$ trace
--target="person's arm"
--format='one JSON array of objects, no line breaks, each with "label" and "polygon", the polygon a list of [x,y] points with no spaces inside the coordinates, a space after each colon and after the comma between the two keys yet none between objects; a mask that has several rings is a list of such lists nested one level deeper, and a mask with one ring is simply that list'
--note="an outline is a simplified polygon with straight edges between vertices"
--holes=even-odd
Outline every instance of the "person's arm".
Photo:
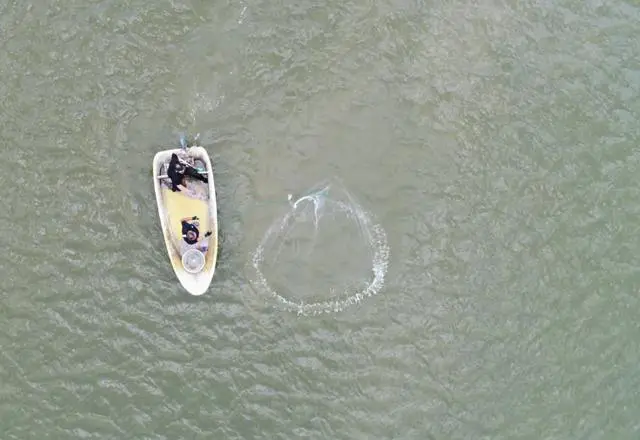
[{"label": "person's arm", "polygon": [[207,231],[205,234],[199,237],[198,241],[201,241],[205,239],[206,238],[207,238],[212,235],[212,233],[211,231]]}]

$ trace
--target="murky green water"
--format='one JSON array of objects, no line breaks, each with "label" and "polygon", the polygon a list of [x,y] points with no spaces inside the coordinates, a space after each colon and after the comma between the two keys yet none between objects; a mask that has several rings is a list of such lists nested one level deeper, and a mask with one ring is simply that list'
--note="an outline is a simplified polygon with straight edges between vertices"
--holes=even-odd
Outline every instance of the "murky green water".
[{"label": "murky green water", "polygon": [[[7,2],[0,3],[0,139],[4,147],[0,277],[0,439],[29,439],[638,439],[638,430],[640,242],[638,237],[640,137],[640,5],[633,1],[547,1],[311,2],[97,1]],[[384,228],[389,248],[388,272],[380,292],[336,313],[300,317],[255,285],[250,259],[270,225],[288,210],[287,193],[298,194],[333,175]],[[200,134],[216,166],[221,243],[217,275],[206,297],[188,297],[173,274],[161,239],[150,172],[154,152],[175,144],[180,131]],[[332,291],[318,275],[307,282],[314,294]]]}]

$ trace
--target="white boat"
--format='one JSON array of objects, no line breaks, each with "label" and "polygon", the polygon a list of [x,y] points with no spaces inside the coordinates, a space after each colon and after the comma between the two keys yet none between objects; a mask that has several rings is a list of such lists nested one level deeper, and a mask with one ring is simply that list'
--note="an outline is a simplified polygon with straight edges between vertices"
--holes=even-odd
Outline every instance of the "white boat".
[{"label": "white boat", "polygon": [[[218,248],[217,204],[212,164],[207,151],[202,147],[197,145],[188,147],[183,144],[183,148],[179,148],[161,151],[156,154],[153,161],[154,186],[159,217],[168,255],[176,275],[181,284],[189,294],[197,296],[204,294],[210,286],[216,267]],[[208,184],[189,176],[185,177],[186,189],[173,192],[171,182],[167,175],[168,164],[174,152],[180,159],[190,163],[202,174],[207,176]],[[182,235],[182,219],[189,218],[197,217],[200,242],[194,245],[187,244]],[[206,231],[211,231],[211,235],[205,238]]]}]

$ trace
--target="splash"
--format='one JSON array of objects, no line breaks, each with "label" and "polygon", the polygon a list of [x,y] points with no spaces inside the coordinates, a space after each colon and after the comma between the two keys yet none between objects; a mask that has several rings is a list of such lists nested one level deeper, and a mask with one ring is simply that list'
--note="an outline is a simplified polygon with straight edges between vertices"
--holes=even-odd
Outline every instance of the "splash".
[{"label": "splash", "polygon": [[252,256],[252,265],[255,270],[254,288],[274,298],[286,308],[301,315],[314,315],[340,311],[378,293],[383,288],[389,260],[389,249],[385,231],[341,184],[323,182],[295,200],[292,195],[288,196],[290,208],[282,217],[274,219]]}]

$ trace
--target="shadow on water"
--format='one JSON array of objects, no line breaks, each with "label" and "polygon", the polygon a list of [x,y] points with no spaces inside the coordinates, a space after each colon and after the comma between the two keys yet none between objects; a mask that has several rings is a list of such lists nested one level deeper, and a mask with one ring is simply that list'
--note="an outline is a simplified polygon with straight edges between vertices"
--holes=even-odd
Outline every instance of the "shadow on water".
[{"label": "shadow on water", "polygon": [[218,250],[216,271],[210,289],[215,292],[228,290],[229,283],[242,283],[241,276],[237,268],[243,264],[243,254],[238,251],[243,238],[242,211],[242,204],[237,199],[237,188],[242,186],[241,176],[229,161],[225,159],[225,155],[219,152],[223,149],[223,142],[216,142],[202,145],[208,152],[211,159],[216,190],[218,230]]},{"label": "shadow on water", "polygon": [[233,184],[231,181],[233,175],[228,165],[219,154],[212,154],[213,146],[204,146],[209,152],[212,162],[216,193],[217,204],[218,250],[216,276],[223,274],[227,270],[228,262],[231,257],[230,249],[234,246],[229,246],[229,241],[233,241],[233,234],[227,230],[226,225],[227,218],[232,216],[239,217],[239,212],[234,212],[235,206],[232,202]]}]

